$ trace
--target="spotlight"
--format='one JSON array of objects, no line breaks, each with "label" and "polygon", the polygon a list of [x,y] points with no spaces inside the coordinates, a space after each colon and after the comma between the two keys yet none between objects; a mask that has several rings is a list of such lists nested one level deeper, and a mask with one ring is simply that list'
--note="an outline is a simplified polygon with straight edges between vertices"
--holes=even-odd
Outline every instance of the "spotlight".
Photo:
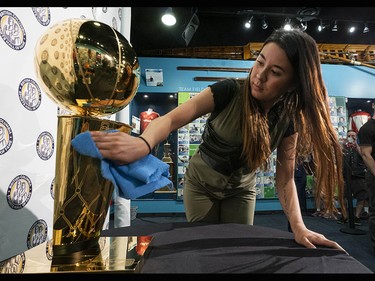
[{"label": "spotlight", "polygon": [[245,28],[250,29],[251,28],[251,24],[252,22],[253,16],[246,22],[245,23]]},{"label": "spotlight", "polygon": [[332,31],[337,32],[338,30],[337,22],[335,19],[332,29]]},{"label": "spotlight", "polygon": [[368,26],[366,22],[363,30],[363,33],[366,33],[370,31]]},{"label": "spotlight", "polygon": [[265,17],[263,17],[261,26],[263,30],[267,29],[268,28],[268,24],[265,19]]},{"label": "spotlight", "polygon": [[164,15],[163,15],[161,19],[164,24],[168,26],[172,26],[176,23],[176,19],[171,7],[169,7],[166,11]]},{"label": "spotlight", "polygon": [[301,19],[300,24],[300,28],[303,32],[304,31],[307,29],[307,22],[303,22]]},{"label": "spotlight", "polygon": [[286,18],[284,28],[284,30],[288,31],[292,29],[291,22],[290,24],[290,19],[288,18]]},{"label": "spotlight", "polygon": [[321,32],[325,27],[324,25],[323,27],[323,22],[324,21],[320,20],[320,25],[318,27],[318,31]]}]

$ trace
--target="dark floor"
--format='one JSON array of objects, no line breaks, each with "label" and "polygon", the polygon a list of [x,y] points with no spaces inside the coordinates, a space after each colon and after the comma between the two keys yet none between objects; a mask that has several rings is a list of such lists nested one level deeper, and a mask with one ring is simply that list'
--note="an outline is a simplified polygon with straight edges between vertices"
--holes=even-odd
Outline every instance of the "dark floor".
[{"label": "dark floor", "polygon": [[[330,239],[335,241],[341,245],[349,254],[360,262],[369,269],[375,273],[375,256],[374,249],[369,239],[368,226],[368,220],[361,220],[361,225],[359,226],[352,224],[338,224],[336,220],[313,216],[312,213],[308,212],[303,216],[306,226],[312,230],[321,233]],[[256,212],[254,224],[255,225],[270,227],[286,231],[288,231],[286,216],[280,211],[268,212]],[[130,224],[135,225],[145,223],[161,223],[182,222],[186,221],[184,214],[137,214],[137,217]]]}]

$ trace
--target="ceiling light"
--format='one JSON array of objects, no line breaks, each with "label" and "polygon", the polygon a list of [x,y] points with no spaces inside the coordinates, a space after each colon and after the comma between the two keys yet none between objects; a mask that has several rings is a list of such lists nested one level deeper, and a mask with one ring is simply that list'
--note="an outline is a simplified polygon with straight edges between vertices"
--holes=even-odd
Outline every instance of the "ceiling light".
[{"label": "ceiling light", "polygon": [[366,22],[363,30],[363,33],[366,33],[370,31],[368,26]]},{"label": "ceiling light", "polygon": [[318,31],[320,32],[326,27],[323,26],[323,22],[324,21],[320,20],[320,23],[318,27]]},{"label": "ceiling light", "polygon": [[284,27],[285,28],[283,29],[288,31],[292,29],[291,22],[290,24],[290,19],[288,18],[286,18]]},{"label": "ceiling light", "polygon": [[251,24],[253,17],[253,15],[249,20],[245,22],[245,28],[250,29],[251,28]]},{"label": "ceiling light", "polygon": [[355,27],[353,26],[352,25],[349,29],[349,32],[352,33],[355,31]]},{"label": "ceiling light", "polygon": [[267,29],[268,28],[268,24],[265,19],[265,15],[262,20],[261,26],[263,30]]},{"label": "ceiling light", "polygon": [[338,30],[337,22],[335,19],[332,29],[332,31],[337,32]]},{"label": "ceiling light", "polygon": [[164,24],[168,26],[172,26],[176,23],[176,19],[171,7],[169,7],[166,11],[164,15],[163,15],[161,19]]},{"label": "ceiling light", "polygon": [[300,28],[303,32],[304,31],[307,29],[307,22],[305,22],[301,20],[300,23]]}]

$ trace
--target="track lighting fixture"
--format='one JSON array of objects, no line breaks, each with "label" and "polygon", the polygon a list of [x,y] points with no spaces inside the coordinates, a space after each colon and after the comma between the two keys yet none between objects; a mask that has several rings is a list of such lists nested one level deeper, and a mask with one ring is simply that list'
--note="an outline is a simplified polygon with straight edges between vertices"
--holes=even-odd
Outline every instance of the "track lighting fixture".
[{"label": "track lighting fixture", "polygon": [[323,22],[320,18],[320,23],[318,27],[318,31],[320,32],[324,29]]},{"label": "track lighting fixture", "polygon": [[[318,26],[318,31],[320,32],[326,29],[330,28],[332,32],[338,32],[339,30],[338,26],[340,23],[340,32],[344,26],[346,30],[346,23],[342,25],[342,22],[349,22],[349,20],[341,19],[333,19],[325,18],[325,19],[314,16],[315,17],[302,17],[298,15],[280,13],[280,14],[269,13],[265,12],[266,13],[250,10],[242,11],[246,17],[244,23],[245,29],[252,29],[252,23],[255,16],[257,28],[261,28],[265,30],[272,26],[268,25],[271,23],[275,24],[275,21],[271,18],[276,17],[279,22],[285,20],[282,27],[286,30],[290,30],[294,28],[298,28],[303,31],[306,31],[308,26],[310,28]],[[162,18],[163,23],[170,26],[176,24],[177,21],[172,9],[172,7],[168,7],[165,14]],[[349,32],[354,32],[356,28],[363,26],[362,33],[369,33],[370,31],[369,25],[374,24],[375,22],[371,21],[354,21],[354,26]],[[169,22],[165,21],[169,18]],[[276,28],[273,25],[272,28]]]},{"label": "track lighting fixture", "polygon": [[265,19],[265,17],[264,15],[262,21],[261,26],[263,30],[264,30],[268,28],[268,24]]},{"label": "track lighting fixture", "polygon": [[337,20],[335,20],[333,26],[332,25],[332,30],[333,32],[337,32],[338,30]]},{"label": "track lighting fixture", "polygon": [[253,15],[249,20],[245,22],[245,28],[250,29],[251,27],[251,22],[252,24]]},{"label": "track lighting fixture", "polygon": [[304,31],[307,29],[307,22],[305,22],[301,20],[300,23],[300,28],[303,32]]},{"label": "track lighting fixture", "polygon": [[363,33],[366,33],[370,31],[367,23],[365,23],[364,26]]},{"label": "track lighting fixture", "polygon": [[285,21],[284,30],[287,30],[288,31],[292,29],[291,22],[290,18],[287,17]]}]

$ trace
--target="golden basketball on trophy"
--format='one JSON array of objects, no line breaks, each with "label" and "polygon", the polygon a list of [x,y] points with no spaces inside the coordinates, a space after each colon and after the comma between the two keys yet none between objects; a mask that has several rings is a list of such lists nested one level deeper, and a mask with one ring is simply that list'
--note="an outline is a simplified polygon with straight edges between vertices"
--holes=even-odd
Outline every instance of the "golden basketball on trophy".
[{"label": "golden basketball on trophy", "polygon": [[36,45],[35,64],[40,85],[47,95],[61,107],[79,115],[88,116],[106,116],[118,112],[130,103],[137,91],[140,77],[140,69],[137,56],[132,47],[122,34],[106,24],[96,21],[81,19],[69,19],[54,25],[39,39]]}]

